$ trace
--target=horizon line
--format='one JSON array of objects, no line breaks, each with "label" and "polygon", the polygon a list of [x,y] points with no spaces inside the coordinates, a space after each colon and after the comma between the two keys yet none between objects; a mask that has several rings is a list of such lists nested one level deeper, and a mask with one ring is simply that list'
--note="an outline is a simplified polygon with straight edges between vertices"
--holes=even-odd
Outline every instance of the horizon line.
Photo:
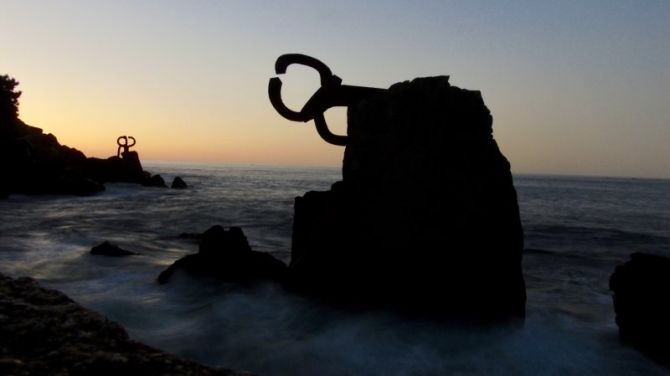
[{"label": "horizon line", "polygon": [[[189,167],[214,167],[218,166],[239,167],[283,168],[296,169],[320,169],[341,170],[342,166],[310,164],[302,164],[288,163],[284,164],[264,162],[234,162],[193,160],[174,160],[146,159],[141,163],[151,165],[171,165]],[[523,171],[512,171],[512,176],[528,176],[549,177],[572,178],[589,178],[612,179],[629,179],[652,180],[670,180],[670,176],[665,177],[659,176],[639,176],[617,175],[594,174],[578,173],[559,173],[545,172]]]}]

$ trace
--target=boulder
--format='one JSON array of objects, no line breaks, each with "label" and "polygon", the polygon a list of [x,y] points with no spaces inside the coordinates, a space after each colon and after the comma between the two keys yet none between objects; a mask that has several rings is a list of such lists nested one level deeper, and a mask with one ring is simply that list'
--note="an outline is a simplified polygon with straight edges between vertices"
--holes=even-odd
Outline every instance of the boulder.
[{"label": "boulder", "polygon": [[621,339],[632,344],[657,360],[670,365],[670,299],[670,258],[656,255],[641,253],[633,253],[628,261],[616,267],[610,278],[610,288],[613,293],[613,303]]},{"label": "boulder", "polygon": [[182,178],[177,176],[177,177],[174,178],[171,185],[171,188],[176,189],[185,189],[188,187],[186,183]]},{"label": "boulder", "polygon": [[167,188],[167,186],[164,180],[161,175],[157,174],[158,175],[153,175],[147,179],[142,182],[142,186],[143,185],[147,187],[150,187]]},{"label": "boulder", "polygon": [[198,253],[185,256],[171,265],[159,275],[158,282],[162,284],[167,283],[172,275],[178,270],[182,270],[194,276],[204,276],[213,277],[226,282],[251,283],[264,280],[283,281],[286,270],[285,264],[276,259],[269,254],[252,250],[241,228],[233,227],[227,230],[217,224],[201,235]]},{"label": "boulder", "polygon": [[120,256],[137,255],[137,253],[123,249],[116,245],[109,242],[109,241],[105,241],[97,246],[92,247],[90,254],[96,255],[115,256]]},{"label": "boulder", "polygon": [[524,317],[526,296],[522,268],[523,232],[509,163],[492,137],[492,118],[479,92],[451,86],[447,77],[429,77],[396,84],[383,93],[362,101],[348,108],[348,142],[345,150],[342,181],[335,183],[328,192],[309,192],[295,201],[291,262],[289,266],[289,286],[305,293],[355,304],[379,304],[475,319]]},{"label": "boulder", "polygon": [[227,369],[208,367],[164,352],[132,340],[122,326],[78,304],[61,292],[41,287],[35,280],[28,278],[15,279],[0,275],[0,347],[0,374],[7,375],[147,375],[249,375]]}]

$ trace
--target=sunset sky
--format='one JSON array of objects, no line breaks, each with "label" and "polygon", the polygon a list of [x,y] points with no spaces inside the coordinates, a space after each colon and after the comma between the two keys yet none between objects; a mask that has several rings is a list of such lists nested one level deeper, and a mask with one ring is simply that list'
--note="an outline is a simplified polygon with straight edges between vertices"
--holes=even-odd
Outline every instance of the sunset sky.
[{"label": "sunset sky", "polygon": [[[516,173],[546,173],[621,176],[670,177],[670,2],[666,0],[450,1],[188,1],[0,0],[0,73],[16,77],[22,91],[20,117],[27,123],[55,134],[61,143],[78,148],[90,156],[106,157],[116,153],[115,137],[125,134],[134,136],[142,159],[156,160],[287,165],[339,166],[345,149],[323,143],[311,124],[288,122],[275,112],[267,98],[267,80],[274,76],[273,63],[280,54],[298,51],[321,59],[347,84],[382,87],[419,76],[450,75],[452,85],[481,91],[494,119],[494,136]],[[283,77],[286,101],[297,110],[318,86],[318,76],[308,68],[295,68]],[[340,133],[345,127],[345,111],[332,109],[326,116]]]}]

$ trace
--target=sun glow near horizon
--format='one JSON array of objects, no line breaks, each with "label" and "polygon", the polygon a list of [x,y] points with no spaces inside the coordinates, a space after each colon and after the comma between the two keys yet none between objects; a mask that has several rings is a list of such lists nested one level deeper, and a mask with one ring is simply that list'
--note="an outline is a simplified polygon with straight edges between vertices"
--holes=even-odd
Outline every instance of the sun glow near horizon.
[{"label": "sun glow near horizon", "polygon": [[[206,162],[340,166],[344,149],[323,143],[311,124],[289,122],[276,113],[267,99],[267,80],[273,76],[274,59],[286,52],[302,52],[323,60],[347,84],[382,87],[418,76],[450,75],[453,85],[481,92],[494,117],[494,135],[515,172],[654,177],[670,177],[670,116],[666,109],[670,94],[670,5],[659,0],[636,5],[625,1],[590,0],[579,4],[540,4],[528,0],[506,6],[485,0],[465,3],[327,3],[297,1],[281,5],[253,1],[208,3],[172,2],[112,3],[93,1],[8,1],[2,6],[0,40],[7,51],[0,69],[21,82],[20,116],[25,122],[57,136],[60,142],[96,157],[115,155],[118,135],[133,135],[142,159]],[[290,69],[283,79],[287,103],[297,110],[318,86],[316,74],[309,69]],[[346,113],[341,109],[326,114],[338,134],[345,131]]]}]

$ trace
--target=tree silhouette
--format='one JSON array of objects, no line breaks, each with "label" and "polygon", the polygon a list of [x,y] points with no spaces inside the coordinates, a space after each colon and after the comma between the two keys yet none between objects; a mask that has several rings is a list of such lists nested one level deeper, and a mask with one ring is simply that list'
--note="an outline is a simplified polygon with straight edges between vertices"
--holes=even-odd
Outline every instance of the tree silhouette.
[{"label": "tree silhouette", "polygon": [[0,75],[0,118],[17,118],[18,114],[18,100],[21,95],[21,91],[14,91],[19,82],[7,75]]}]

